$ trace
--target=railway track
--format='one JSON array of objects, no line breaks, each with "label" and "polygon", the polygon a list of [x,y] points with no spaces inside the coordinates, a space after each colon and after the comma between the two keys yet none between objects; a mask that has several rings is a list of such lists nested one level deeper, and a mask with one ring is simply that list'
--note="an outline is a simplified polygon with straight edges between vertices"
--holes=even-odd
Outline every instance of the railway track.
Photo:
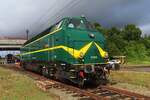
[{"label": "railway track", "polygon": [[150,97],[149,97],[135,93],[124,90],[123,90],[109,86],[100,86],[96,88],[92,89],[81,89],[71,85],[65,84],[64,83],[49,79],[42,76],[38,74],[28,71],[23,71],[18,68],[14,67],[12,67],[10,68],[16,71],[20,71],[24,73],[35,80],[36,81],[36,85],[41,89],[44,91],[46,91],[52,88],[59,89],[62,91],[66,92],[67,94],[71,94],[72,96],[80,98],[78,99],[80,100],[150,100]]}]

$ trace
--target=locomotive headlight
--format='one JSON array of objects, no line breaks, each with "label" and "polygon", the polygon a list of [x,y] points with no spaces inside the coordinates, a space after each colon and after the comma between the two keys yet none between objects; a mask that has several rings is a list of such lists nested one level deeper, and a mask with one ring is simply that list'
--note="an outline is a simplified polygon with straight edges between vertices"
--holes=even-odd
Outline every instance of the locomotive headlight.
[{"label": "locomotive headlight", "polygon": [[89,37],[91,38],[95,38],[95,35],[93,33],[89,33]]},{"label": "locomotive headlight", "polygon": [[109,53],[105,52],[104,58],[108,58],[108,54]]},{"label": "locomotive headlight", "polygon": [[83,58],[84,55],[83,52],[80,52],[80,56],[79,54],[80,58]]}]

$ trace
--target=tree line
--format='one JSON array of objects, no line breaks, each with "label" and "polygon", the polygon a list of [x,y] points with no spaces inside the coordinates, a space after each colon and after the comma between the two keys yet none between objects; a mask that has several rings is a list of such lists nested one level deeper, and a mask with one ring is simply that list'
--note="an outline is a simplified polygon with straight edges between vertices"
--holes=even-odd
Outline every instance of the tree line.
[{"label": "tree line", "polygon": [[98,23],[93,24],[95,25],[96,29],[100,32],[105,36],[108,50],[110,56],[120,56],[122,55],[127,57],[128,61],[135,61],[133,60],[142,61],[140,60],[144,61],[145,60],[150,61],[150,36],[144,35],[146,36],[142,36],[142,32],[140,28],[133,24],[130,24],[126,25],[122,28],[113,27],[109,29],[103,27]]}]

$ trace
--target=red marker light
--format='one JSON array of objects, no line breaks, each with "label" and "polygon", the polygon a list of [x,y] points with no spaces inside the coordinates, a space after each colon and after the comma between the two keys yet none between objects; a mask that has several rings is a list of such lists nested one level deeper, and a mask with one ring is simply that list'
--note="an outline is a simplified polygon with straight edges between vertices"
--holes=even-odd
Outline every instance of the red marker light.
[{"label": "red marker light", "polygon": [[82,71],[79,72],[80,77],[84,78],[84,72]]}]

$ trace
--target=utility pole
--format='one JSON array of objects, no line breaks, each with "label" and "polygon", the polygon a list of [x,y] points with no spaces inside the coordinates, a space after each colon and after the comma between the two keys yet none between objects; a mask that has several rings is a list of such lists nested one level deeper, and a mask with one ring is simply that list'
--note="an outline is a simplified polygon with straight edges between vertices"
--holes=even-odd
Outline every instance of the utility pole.
[{"label": "utility pole", "polygon": [[26,36],[27,36],[26,38],[28,41],[29,37],[29,30],[27,28],[26,32]]}]

